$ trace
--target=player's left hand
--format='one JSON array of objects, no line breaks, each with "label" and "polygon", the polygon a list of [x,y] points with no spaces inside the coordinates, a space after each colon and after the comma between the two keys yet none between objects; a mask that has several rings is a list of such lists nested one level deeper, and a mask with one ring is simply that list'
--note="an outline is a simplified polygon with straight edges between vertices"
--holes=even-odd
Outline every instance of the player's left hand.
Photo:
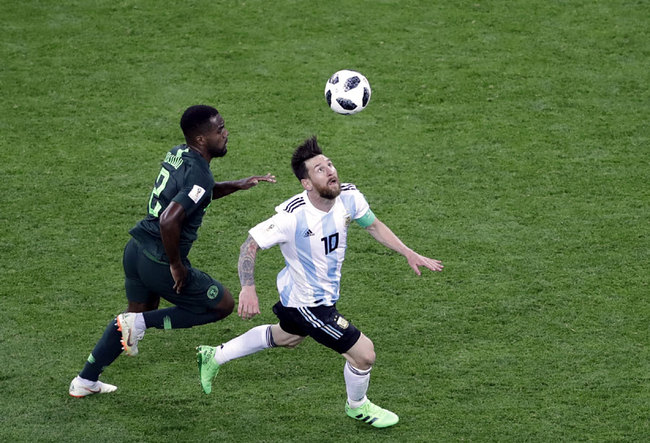
[{"label": "player's left hand", "polygon": [[410,267],[414,270],[417,275],[421,275],[420,267],[422,266],[434,271],[438,272],[442,271],[444,267],[441,261],[429,258],[413,252],[407,256],[407,260]]},{"label": "player's left hand", "polygon": [[272,183],[276,183],[276,177],[269,173],[263,176],[252,176],[241,180],[240,186],[242,190],[249,189],[257,185],[260,181],[264,181]]},{"label": "player's left hand", "polygon": [[242,319],[247,320],[252,318],[256,315],[260,314],[259,305],[259,301],[257,296],[255,286],[243,286],[239,296],[238,309],[238,314]]}]

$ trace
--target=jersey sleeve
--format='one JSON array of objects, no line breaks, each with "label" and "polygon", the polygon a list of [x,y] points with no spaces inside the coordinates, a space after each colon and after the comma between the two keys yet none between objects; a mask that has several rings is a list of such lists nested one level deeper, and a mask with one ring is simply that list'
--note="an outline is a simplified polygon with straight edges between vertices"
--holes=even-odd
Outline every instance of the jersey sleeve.
[{"label": "jersey sleeve", "polygon": [[371,225],[375,221],[375,216],[364,196],[353,184],[346,183],[342,185],[342,189],[341,198],[352,220],[354,220],[361,226],[365,228]]},{"label": "jersey sleeve", "polygon": [[370,211],[370,207],[368,203],[362,193],[358,191],[353,192],[354,197],[356,201],[356,213],[353,217],[354,220],[360,219],[364,216]]},{"label": "jersey sleeve", "polygon": [[209,202],[212,197],[212,189],[214,185],[213,179],[204,174],[193,174],[191,169],[185,174],[183,188],[182,186],[172,200],[181,205],[188,216],[198,209],[206,206],[206,198]]},{"label": "jersey sleeve", "polygon": [[261,249],[267,249],[278,244],[285,243],[290,239],[288,234],[291,230],[291,226],[293,219],[287,215],[282,213],[278,213],[270,218],[260,223],[249,230],[249,234],[257,243]]},{"label": "jersey sleeve", "polygon": [[352,211],[351,216],[353,220],[358,220],[366,216],[369,212],[371,213],[370,207],[365,197],[355,186],[350,184],[346,184],[347,191],[346,199],[350,199],[350,206]]}]

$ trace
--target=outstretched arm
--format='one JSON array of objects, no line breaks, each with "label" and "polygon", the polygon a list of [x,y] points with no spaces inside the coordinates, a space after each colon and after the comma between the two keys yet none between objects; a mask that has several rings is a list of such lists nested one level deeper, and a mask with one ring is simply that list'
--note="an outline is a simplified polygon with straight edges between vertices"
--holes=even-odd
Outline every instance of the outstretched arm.
[{"label": "outstretched arm", "polygon": [[249,235],[245,242],[241,245],[238,265],[238,269],[240,281],[242,288],[239,296],[238,309],[238,315],[243,319],[249,319],[260,313],[259,308],[259,303],[256,291],[254,276],[254,272],[256,256],[259,246],[255,240]]},{"label": "outstretched arm", "polygon": [[241,190],[246,190],[257,185],[260,181],[264,181],[272,183],[276,183],[276,177],[270,174],[263,176],[253,176],[233,181],[219,182],[214,185],[213,190],[212,198],[215,199],[221,198],[234,192]]},{"label": "outstretched arm", "polygon": [[433,271],[442,271],[443,267],[441,261],[422,256],[409,248],[382,222],[376,218],[373,223],[365,229],[381,244],[403,255],[407,260],[410,267],[414,270],[417,275],[421,275],[419,267],[423,266]]}]

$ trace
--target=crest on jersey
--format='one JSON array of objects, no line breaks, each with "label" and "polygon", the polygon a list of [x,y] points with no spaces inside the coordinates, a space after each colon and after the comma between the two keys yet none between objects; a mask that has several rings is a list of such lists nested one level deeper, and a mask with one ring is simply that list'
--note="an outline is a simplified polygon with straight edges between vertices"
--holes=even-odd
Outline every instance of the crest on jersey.
[{"label": "crest on jersey", "polygon": [[265,230],[270,231],[275,228],[275,226],[272,222],[267,228],[267,229]]},{"label": "crest on jersey", "polygon": [[351,223],[351,216],[348,214],[346,214],[345,219],[345,226],[348,227]]}]

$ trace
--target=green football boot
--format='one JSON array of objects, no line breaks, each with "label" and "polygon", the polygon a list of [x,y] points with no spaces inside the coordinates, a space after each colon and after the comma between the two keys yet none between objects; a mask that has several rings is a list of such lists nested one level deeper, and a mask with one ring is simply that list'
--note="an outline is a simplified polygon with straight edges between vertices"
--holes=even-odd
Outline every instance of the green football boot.
[{"label": "green football boot", "polygon": [[363,405],[357,408],[353,409],[346,403],[345,409],[348,416],[357,420],[359,420],[378,428],[385,428],[394,425],[399,421],[399,417],[392,412],[378,406],[367,400]]},{"label": "green football boot", "polygon": [[212,390],[212,381],[219,371],[220,366],[214,359],[216,347],[207,346],[201,345],[196,348],[197,352],[197,361],[201,386],[205,394],[210,394]]}]

